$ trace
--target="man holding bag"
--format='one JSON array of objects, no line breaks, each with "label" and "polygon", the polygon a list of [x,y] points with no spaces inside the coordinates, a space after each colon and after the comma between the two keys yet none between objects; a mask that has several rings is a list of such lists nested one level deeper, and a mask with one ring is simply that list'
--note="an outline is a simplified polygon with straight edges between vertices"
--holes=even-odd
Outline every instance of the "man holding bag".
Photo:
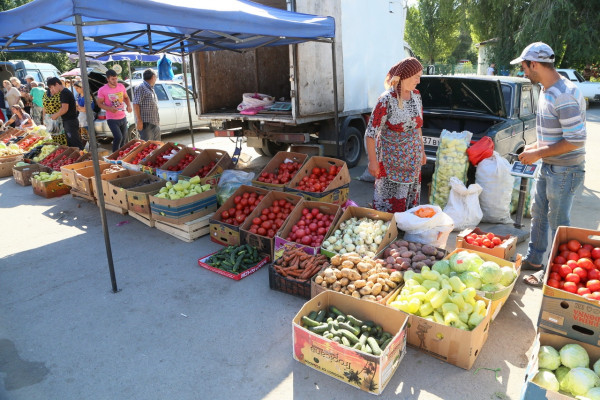
[{"label": "man holding bag", "polygon": [[540,175],[536,180],[535,196],[533,201],[530,240],[527,253],[522,265],[522,269],[537,271],[524,277],[525,284],[541,286],[546,266],[542,265],[543,258],[549,244],[548,233],[554,238],[558,226],[570,225],[570,212],[575,194],[582,186],[584,179],[586,128],[585,102],[581,92],[573,83],[559,75],[554,66],[554,52],[547,44],[540,42],[530,44],[524,49],[520,57],[513,60],[510,64],[521,64],[526,77],[534,84],[540,83],[543,87],[538,103],[536,120],[537,142],[527,146],[519,156],[519,162],[528,165],[542,159]]}]

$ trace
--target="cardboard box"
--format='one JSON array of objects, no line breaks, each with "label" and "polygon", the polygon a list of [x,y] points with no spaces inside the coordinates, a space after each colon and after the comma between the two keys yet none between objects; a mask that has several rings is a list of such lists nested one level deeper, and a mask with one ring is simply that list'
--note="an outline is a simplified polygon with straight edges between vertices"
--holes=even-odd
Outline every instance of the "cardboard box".
[{"label": "cardboard box", "polygon": [[128,209],[127,191],[131,188],[137,188],[148,184],[157,182],[161,183],[160,187],[164,186],[164,181],[157,177],[146,174],[141,173],[108,181],[107,197],[105,197],[105,202],[125,209]]},{"label": "cardboard box", "polygon": [[[464,369],[469,370],[474,363],[489,335],[489,326],[491,322],[491,301],[476,294],[475,300],[484,300],[487,306],[486,316],[472,331],[467,331],[437,323],[415,315],[409,314],[408,329],[408,344],[434,357]],[[396,290],[387,300],[388,305],[395,300],[400,290]]]},{"label": "cardboard box", "polygon": [[[305,303],[293,320],[293,358],[310,367],[367,392],[374,394],[381,394],[397,369],[406,352],[407,330],[408,315],[376,303],[360,300],[332,291],[326,291]],[[361,320],[371,320],[381,325],[385,331],[394,335],[392,340],[379,357],[354,349],[345,346],[312,332],[301,326],[301,318],[308,315],[312,311],[318,311],[333,305],[344,313],[352,315]]]},{"label": "cardboard box", "polygon": [[[102,190],[103,194],[104,202],[107,203],[108,194],[107,194],[109,190],[108,186],[108,182],[112,180],[135,175],[143,175],[143,172],[124,169],[119,171],[103,174],[101,176]],[[98,199],[98,190],[95,177],[90,176],[89,181],[91,184],[92,190],[91,190],[97,201]],[[86,172],[86,175],[90,174]]]},{"label": "cardboard box", "polygon": [[[310,201],[318,201],[342,205],[348,200],[349,192],[349,185],[351,180],[348,168],[345,162],[338,159],[318,156],[314,156],[309,159],[302,167],[291,181],[284,187],[284,191],[299,195]],[[325,168],[329,169],[331,165],[342,166],[342,168],[338,174],[323,192],[319,193],[307,192],[296,189],[296,187],[302,178],[310,175],[314,167]]]},{"label": "cardboard box", "polygon": [[502,236],[496,235],[505,241],[500,245],[493,248],[489,248],[482,246],[473,245],[466,242],[465,237],[472,233],[479,235],[485,234],[487,233],[478,228],[473,229],[469,228],[459,233],[456,239],[456,248],[462,248],[476,251],[489,254],[496,257],[508,260],[512,260],[516,252],[517,244],[517,236],[506,235]]},{"label": "cardboard box", "polygon": [[50,168],[43,166],[39,164],[29,164],[22,166],[16,166],[12,168],[13,176],[15,182],[23,186],[27,186],[31,185],[31,176],[36,172],[44,171],[51,172]]},{"label": "cardboard box", "polygon": [[52,168],[51,164],[57,161],[62,158],[66,155],[68,156],[74,152],[79,152],[79,148],[69,147],[61,145],[56,148],[55,150],[42,160],[41,159],[40,164],[47,166]]},{"label": "cardboard box", "polygon": [[273,260],[279,259],[287,249],[296,248],[302,248],[307,254],[312,255],[318,254],[320,250],[320,247],[312,247],[295,242],[289,241],[285,239],[289,234],[295,224],[299,221],[302,216],[302,210],[306,208],[312,209],[315,208],[319,209],[321,213],[328,215],[334,215],[335,217],[325,235],[324,236],[325,238],[330,235],[337,223],[337,221],[342,213],[341,207],[335,204],[310,201],[303,201],[301,205],[295,208],[289,216],[285,224],[281,227],[280,231],[276,234],[274,246],[274,255]]},{"label": "cardboard box", "polygon": [[177,181],[183,170],[177,171],[172,171],[168,169],[175,166],[179,163],[180,159],[181,160],[188,155],[192,155],[196,159],[202,152],[202,150],[188,147],[184,147],[179,151],[168,161],[159,168],[156,169],[156,175],[165,180]]},{"label": "cardboard box", "polygon": [[[276,154],[262,170],[259,174],[258,178],[263,172],[276,174],[276,172],[281,164],[284,162],[295,162],[300,164],[300,166],[304,165],[304,164],[309,157],[307,154],[281,151]],[[268,190],[272,190],[283,191],[285,184],[281,184],[267,183],[256,180],[253,180],[252,183],[253,186],[264,188]]]},{"label": "cardboard box", "polygon": [[12,176],[13,174],[13,168],[18,162],[23,160],[23,154],[11,156],[5,157],[0,158],[0,178]]},{"label": "cardboard box", "polygon": [[231,159],[227,152],[222,150],[206,149],[201,152],[192,163],[189,164],[185,169],[181,171],[181,177],[190,178],[197,174],[200,169],[214,161],[216,164],[201,180],[201,184],[209,184],[213,186],[217,185],[224,170],[232,168],[233,164]]},{"label": "cardboard box", "polygon": [[[116,151],[109,155],[104,157],[104,161],[114,164],[120,164],[122,163],[122,159],[126,157],[129,153],[125,154],[123,158],[119,158],[119,153],[127,149],[131,146],[136,143],[142,144],[146,141],[139,139],[135,139],[128,142],[123,146]],[[131,149],[130,152],[134,150],[136,149]]]},{"label": "cardboard box", "polygon": [[240,244],[240,226],[226,223],[221,220],[221,213],[224,211],[234,207],[234,198],[239,195],[243,195],[243,193],[256,193],[265,196],[270,192],[264,189],[245,185],[241,185],[225,202],[222,206],[218,208],[210,219],[210,236],[212,241],[225,246],[231,245],[235,246]]},{"label": "cardboard box", "polygon": [[207,269],[211,271],[234,280],[238,281],[252,274],[257,271],[269,262],[269,257],[265,257],[254,266],[245,270],[238,274],[234,274],[230,272],[216,268],[207,264],[206,265],[206,260],[211,256],[217,252],[215,252],[199,259],[198,260],[198,265],[203,268]]},{"label": "cardboard box", "polygon": [[[89,166],[87,167],[74,170],[74,184],[70,186],[78,191],[88,196],[95,197],[97,193],[94,191],[95,175],[95,171],[93,166]],[[112,164],[101,161],[99,163],[99,168],[101,173],[110,167]]]},{"label": "cardboard box", "polygon": [[[544,278],[542,303],[538,326],[554,333],[570,338],[595,345],[600,347],[600,302],[595,300],[589,300],[581,296],[559,289],[547,286],[550,273],[546,273]],[[591,230],[573,227],[560,226],[557,230],[549,257],[551,261],[559,252],[558,247],[572,239],[576,239],[583,244],[589,243],[596,247],[600,247],[600,231]]]},{"label": "cardboard box", "polygon": [[133,188],[126,191],[128,210],[145,216],[151,219],[151,213],[149,196],[157,193],[164,186],[164,182],[161,180]]},{"label": "cardboard box", "polygon": [[[259,253],[267,255],[273,260],[273,256],[275,237],[271,238],[264,236],[252,233],[248,230],[252,224],[252,220],[260,215],[263,209],[271,207],[273,201],[283,199],[295,205],[303,201],[302,197],[289,193],[272,191],[268,193],[240,227],[240,244],[249,244],[257,249]],[[288,217],[282,226],[284,226],[289,218],[289,214]]]},{"label": "cardboard box", "polygon": [[170,153],[174,149],[179,150],[185,147],[184,145],[180,145],[172,142],[167,142],[145,159],[139,164],[140,170],[144,172],[149,174],[156,175],[156,168],[148,166],[147,164],[155,162],[158,157],[164,154]]},{"label": "cardboard box", "polygon": [[[75,180],[76,170],[85,168],[93,166],[93,161],[82,161],[84,162],[79,162],[64,166],[61,167],[61,171],[64,183],[74,188],[76,184]],[[99,161],[100,164],[105,162]]]},{"label": "cardboard box", "polygon": [[198,219],[203,216],[213,213],[217,208],[216,190],[213,187],[211,190],[192,196],[175,200],[159,198],[153,195],[149,196],[152,218],[158,221],[162,221],[177,224],[181,224]]},{"label": "cardboard box", "polygon": [[[375,253],[378,254],[393,241],[395,240],[398,235],[397,225],[395,224],[394,214],[375,210],[369,208],[357,207],[352,206],[347,208],[339,218],[334,228],[329,232],[335,232],[339,227],[341,223],[353,217],[360,218],[366,217],[372,219],[378,219],[386,222],[390,222],[387,230],[384,235],[383,239]],[[330,258],[337,254],[326,250],[321,247],[321,253]],[[325,240],[330,236],[328,235]]]},{"label": "cardboard box", "polygon": [[593,345],[539,330],[533,345],[529,363],[526,369],[525,384],[523,385],[520,400],[537,400],[541,399],[554,400],[573,400],[572,396],[550,391],[530,381],[535,376],[539,370],[539,361],[538,354],[541,346],[553,346],[558,352],[564,345],[572,343],[580,345],[586,350],[590,358],[590,368],[595,360],[600,359],[600,348]]},{"label": "cardboard box", "polygon": [[[149,140],[137,147],[121,160],[122,165],[129,169],[137,171],[141,170],[141,166],[140,163],[157,151],[165,144],[160,141]],[[147,149],[151,145],[157,145],[158,147],[156,148],[142,159],[139,163],[135,164],[132,163],[137,156],[142,150]]]},{"label": "cardboard box", "polygon": [[38,195],[43,197],[48,198],[58,197],[69,193],[71,188],[71,187],[63,183],[61,179],[54,180],[50,181],[42,181],[35,179],[31,179],[32,188],[34,193]]},{"label": "cardboard box", "polygon": [[492,322],[494,320],[509,297],[519,277],[522,260],[522,256],[517,253],[517,258],[514,263],[510,261],[490,255],[486,253],[477,251],[460,248],[457,248],[443,259],[448,259],[453,255],[462,251],[465,251],[479,255],[484,261],[492,261],[499,265],[500,267],[509,266],[515,269],[516,273],[516,277],[512,284],[499,291],[491,292],[486,292],[479,290],[476,292],[481,296],[489,299],[492,301],[490,310]]}]

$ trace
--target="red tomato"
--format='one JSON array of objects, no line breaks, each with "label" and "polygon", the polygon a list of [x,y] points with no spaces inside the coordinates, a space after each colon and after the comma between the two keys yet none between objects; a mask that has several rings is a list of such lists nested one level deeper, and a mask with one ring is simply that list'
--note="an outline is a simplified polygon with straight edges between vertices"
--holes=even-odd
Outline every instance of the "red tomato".
[{"label": "red tomato", "polygon": [[577,294],[582,296],[586,294],[591,294],[591,290],[587,288],[583,287],[582,288],[578,288],[577,293]]},{"label": "red tomato", "polygon": [[591,298],[594,300],[600,300],[600,291],[595,291],[591,294]]},{"label": "red tomato", "polygon": [[255,217],[252,222],[255,225],[259,225],[263,222],[262,221],[260,218],[256,217]]},{"label": "red tomato", "polygon": [[561,266],[558,273],[563,278],[565,278],[567,275],[572,273],[572,268],[565,264]]},{"label": "red tomato", "polygon": [[262,236],[266,235],[267,232],[265,228],[261,227],[257,229],[257,233]]},{"label": "red tomato", "polygon": [[570,273],[566,275],[565,280],[568,282],[579,283],[580,281],[580,276],[574,273]]},{"label": "red tomato", "polygon": [[221,217],[223,220],[228,219],[230,215],[229,213],[230,212],[226,210],[221,213]]},{"label": "red tomato", "polygon": [[321,171],[320,168],[316,167],[315,166],[312,170],[312,173],[316,175],[319,175]]},{"label": "red tomato", "polygon": [[580,258],[577,252],[570,252],[567,258],[568,260],[572,260],[576,261]]},{"label": "red tomato", "polygon": [[588,275],[587,272],[587,270],[581,267],[575,267],[577,268],[573,269],[573,273],[577,274],[580,278],[580,282],[581,280],[582,282],[586,280]]},{"label": "red tomato", "polygon": [[572,269],[573,269],[578,266],[577,261],[573,260],[568,260],[566,264],[567,265]]},{"label": "red tomato", "polygon": [[240,214],[236,216],[236,220],[238,223],[242,223],[245,220],[246,216],[242,214]]},{"label": "red tomato", "polygon": [[577,287],[576,283],[568,281],[566,282],[565,282],[563,286],[564,290],[572,293],[576,293],[577,291]]},{"label": "red tomato", "polygon": [[571,252],[575,252],[581,248],[582,247],[580,242],[574,239],[572,239],[567,242],[567,247]]},{"label": "red tomato", "polygon": [[594,262],[594,264],[595,268],[600,270],[600,259],[596,259]]},{"label": "red tomato", "polygon": [[551,271],[551,272],[555,272],[558,273],[562,264],[552,264]]},{"label": "red tomato", "polygon": [[559,255],[554,258],[553,263],[560,264],[565,264],[567,260],[567,259]]},{"label": "red tomato", "polygon": [[270,220],[267,220],[262,222],[261,227],[267,230],[271,229],[272,223]]},{"label": "red tomato", "polygon": [[312,241],[312,237],[309,235],[305,235],[301,240],[303,245],[309,245]]},{"label": "red tomato", "polygon": [[559,251],[561,252],[566,251],[568,250],[567,245],[568,244],[564,243],[560,245],[559,246]]},{"label": "red tomato", "polygon": [[559,281],[561,280],[561,276],[556,272],[551,272],[549,276],[549,279],[553,279]]},{"label": "red tomato", "polygon": [[578,254],[580,258],[591,258],[591,251],[588,249],[583,247],[577,251],[577,255]]},{"label": "red tomato", "polygon": [[502,240],[498,237],[495,237],[492,239],[492,243],[497,246],[502,244]]},{"label": "red tomato", "polygon": [[240,202],[242,198],[239,194],[238,196],[235,196],[234,201],[235,204],[241,203]]},{"label": "red tomato", "polygon": [[596,247],[591,250],[591,257],[594,259],[600,259],[600,247]]},{"label": "red tomato", "polygon": [[595,268],[588,271],[588,280],[594,280],[599,279],[600,281],[600,271]]},{"label": "red tomato", "polygon": [[579,267],[583,268],[587,270],[591,270],[594,269],[594,263],[588,258],[580,258],[577,262],[578,267]]},{"label": "red tomato", "polygon": [[594,279],[593,280],[589,280],[586,284],[586,287],[591,290],[589,291],[596,292],[600,292],[600,280]]}]

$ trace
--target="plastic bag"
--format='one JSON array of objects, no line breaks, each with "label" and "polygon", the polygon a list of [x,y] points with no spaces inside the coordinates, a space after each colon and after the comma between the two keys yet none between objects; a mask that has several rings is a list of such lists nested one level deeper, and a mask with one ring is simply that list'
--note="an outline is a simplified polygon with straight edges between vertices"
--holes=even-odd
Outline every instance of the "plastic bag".
[{"label": "plastic bag", "polygon": [[225,170],[220,177],[216,192],[218,204],[220,206],[242,185],[251,185],[253,179],[255,175],[253,172],[247,172],[235,170]]},{"label": "plastic bag", "polygon": [[463,182],[466,182],[466,176],[469,163],[466,151],[473,133],[468,131],[458,132],[451,132],[444,129],[441,134],[441,141],[437,151],[436,159],[435,170],[432,180],[430,203],[435,204],[441,207],[445,207],[450,191],[450,178],[454,176]]},{"label": "plastic bag", "polygon": [[494,150],[493,156],[481,161],[477,167],[476,174],[476,183],[480,185],[483,189],[479,199],[481,208],[483,215],[482,222],[495,223],[512,223],[513,221],[510,215],[510,207],[514,181],[513,177],[510,173],[511,167],[507,160]]},{"label": "plastic bag", "polygon": [[494,144],[492,139],[488,136],[485,136],[479,140],[469,147],[467,150],[468,157],[470,162],[475,166],[476,166],[484,159],[491,157],[493,154],[494,148]]},{"label": "plastic bag", "polygon": [[479,202],[479,196],[482,191],[481,185],[476,184],[472,184],[467,188],[464,183],[453,176],[450,180],[451,190],[448,202],[443,211],[452,218],[454,222],[454,231],[460,231],[469,228],[474,228],[479,224],[483,216]]},{"label": "plastic bag", "polygon": [[237,108],[238,111],[245,111],[251,113],[255,111],[257,112],[272,105],[274,101],[274,97],[265,94],[253,93],[244,93],[242,103],[239,104]]},{"label": "plastic bag", "polygon": [[[524,204],[523,217],[531,218],[531,208],[534,196],[535,196],[535,187],[536,187],[534,179],[527,179],[527,186]],[[511,199],[511,204],[510,211],[512,215],[517,212],[520,189],[521,177],[515,176],[514,179],[513,189]]]},{"label": "plastic bag", "polygon": [[[454,226],[453,220],[437,206],[433,205],[422,205],[410,209],[404,212],[394,214],[398,229],[405,232],[404,239],[408,241],[431,245],[440,248],[445,248],[448,237]],[[433,208],[436,212],[434,216],[430,218],[421,218],[414,214],[417,210],[425,207]]]}]

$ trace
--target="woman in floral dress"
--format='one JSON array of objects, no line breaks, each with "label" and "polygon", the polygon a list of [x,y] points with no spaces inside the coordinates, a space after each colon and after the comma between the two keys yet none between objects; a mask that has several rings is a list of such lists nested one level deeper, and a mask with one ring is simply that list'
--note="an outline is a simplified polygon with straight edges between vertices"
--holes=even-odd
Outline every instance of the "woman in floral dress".
[{"label": "woman in floral dress", "polygon": [[386,91],[380,96],[371,116],[366,132],[366,147],[369,159],[368,170],[376,178],[373,205],[374,209],[387,212],[402,212],[419,204],[421,185],[421,167],[426,163],[421,128],[423,124],[422,115],[422,103],[420,95],[416,88],[422,74],[422,66],[416,58],[410,57],[399,62],[390,69],[385,81]]}]

